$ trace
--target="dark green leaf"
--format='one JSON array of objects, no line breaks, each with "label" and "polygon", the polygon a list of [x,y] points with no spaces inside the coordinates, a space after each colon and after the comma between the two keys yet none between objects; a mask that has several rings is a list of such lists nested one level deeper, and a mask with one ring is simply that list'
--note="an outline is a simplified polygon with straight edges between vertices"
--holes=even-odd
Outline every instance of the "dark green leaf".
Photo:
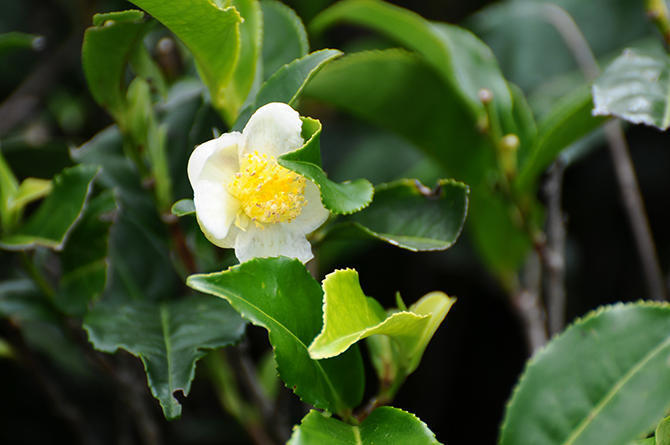
[{"label": "dark green leaf", "polygon": [[434,445],[439,444],[434,435],[422,421],[412,414],[393,407],[381,407],[376,409],[358,426],[351,425],[313,410],[304,417],[300,425],[295,428],[292,436],[287,445],[366,445],[389,444]]},{"label": "dark green leaf", "polygon": [[177,301],[160,303],[156,302],[138,302],[120,304],[116,302],[101,302],[86,315],[84,326],[95,348],[105,352],[112,353],[121,348],[140,358],[143,362],[152,394],[159,400],[166,418],[173,419],[181,415],[181,406],[174,396],[175,391],[182,391],[184,395],[188,395],[195,371],[196,362],[205,355],[207,350],[226,346],[238,341],[243,334],[245,324],[236,312],[225,302],[215,298],[200,296],[193,296]]},{"label": "dark green leaf", "polygon": [[215,2],[199,0],[183,0],[178,2],[158,0],[135,0],[131,2],[143,9],[172,31],[190,50],[195,60],[204,83],[209,89],[213,103],[218,109],[222,108],[228,99],[225,94],[225,89],[231,80],[235,68],[240,56],[240,23],[242,19],[238,11],[234,7],[220,8]]},{"label": "dark green leaf", "polygon": [[652,125],[662,130],[666,130],[670,125],[670,105],[668,99],[670,92],[670,60],[667,55],[663,54],[654,55],[641,53],[631,49],[626,49],[622,55],[613,61],[593,84],[593,115],[609,116],[613,115],[634,123]]},{"label": "dark green leaf", "polygon": [[321,167],[320,141],[321,123],[317,120],[309,118],[301,118],[303,123],[302,133],[305,143],[300,149],[280,156],[278,160],[279,164],[312,180],[319,188],[324,206],[332,212],[338,214],[349,214],[359,211],[367,206],[372,200],[374,188],[366,179],[359,179],[349,182],[337,183],[329,180]]},{"label": "dark green leaf", "polygon": [[73,231],[64,250],[60,255],[61,263],[61,276],[58,290],[55,296],[55,301],[61,310],[71,315],[80,316],[86,312],[89,303],[99,296],[105,287],[108,269],[108,244],[110,228],[117,209],[116,203],[112,191],[107,191],[102,194],[90,200],[84,212],[81,220]]},{"label": "dark green leaf", "polygon": [[606,307],[588,315],[570,327],[530,360],[508,406],[501,432],[500,445],[565,445],[592,444],[625,445],[650,430],[659,421],[670,406],[670,304],[640,303]]},{"label": "dark green leaf", "polygon": [[301,20],[291,8],[276,0],[265,0],[260,2],[263,15],[263,49],[262,47],[264,80],[268,78],[282,66],[306,55],[309,49],[307,34]]},{"label": "dark green leaf", "polygon": [[98,172],[98,168],[93,166],[76,166],[64,170],[53,178],[53,190],[31,217],[19,228],[15,232],[5,236],[0,241],[0,247],[9,250],[23,250],[43,246],[57,250],[61,250],[69,233],[79,219],[91,189],[94,179]]},{"label": "dark green leaf", "polygon": [[366,26],[391,37],[410,49],[418,52],[462,98],[474,115],[479,116],[484,114],[483,105],[478,96],[480,90],[484,87],[493,93],[494,103],[502,120],[507,120],[513,107],[510,92],[490,49],[469,32],[456,26],[428,21],[414,12],[390,4],[375,0],[343,0],[321,13],[309,26],[312,31],[318,33],[338,22],[345,22]]},{"label": "dark green leaf", "polygon": [[468,200],[469,188],[464,184],[450,180],[440,180],[433,191],[415,180],[405,179],[375,187],[374,198],[370,206],[351,216],[341,224],[332,228],[332,236],[372,237],[411,251],[443,250],[452,246],[458,238],[464,225],[468,209]]},{"label": "dark green leaf", "polygon": [[363,389],[363,371],[360,353],[355,347],[335,358],[317,361],[309,358],[308,346],[322,328],[322,303],[323,291],[319,285],[309,274],[302,263],[296,259],[281,258],[255,259],[233,267],[223,272],[206,275],[191,275],[186,283],[194,289],[224,298],[249,321],[268,330],[269,339],[274,348],[278,371],[285,384],[296,392],[305,402],[334,413],[345,413],[360,403]]},{"label": "dark green leaf", "polygon": [[269,78],[261,87],[253,103],[244,109],[233,126],[234,130],[241,130],[249,119],[255,110],[266,104],[273,102],[281,102],[293,105],[301,94],[305,86],[316,73],[327,63],[341,55],[341,51],[326,49],[311,53],[282,67]]}]

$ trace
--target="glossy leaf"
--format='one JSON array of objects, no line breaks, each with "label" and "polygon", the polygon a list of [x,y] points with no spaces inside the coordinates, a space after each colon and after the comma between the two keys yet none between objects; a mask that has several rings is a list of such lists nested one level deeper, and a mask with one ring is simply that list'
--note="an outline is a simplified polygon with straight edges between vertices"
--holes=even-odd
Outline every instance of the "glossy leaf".
[{"label": "glossy leaf", "polygon": [[116,202],[111,191],[107,191],[89,201],[80,221],[72,232],[65,248],[60,256],[61,277],[55,298],[55,302],[61,310],[70,315],[81,316],[86,312],[89,304],[101,294],[105,286],[108,272],[108,246],[110,229],[117,210]]},{"label": "glossy leaf", "polygon": [[341,414],[360,404],[363,388],[363,370],[361,356],[356,347],[337,357],[318,361],[310,359],[307,347],[322,328],[322,302],[323,290],[298,260],[282,257],[265,259],[257,258],[219,273],[204,275],[191,275],[186,283],[196,290],[225,298],[247,320],[268,330],[269,339],[274,348],[278,372],[284,383],[306,402],[318,408]]},{"label": "glossy leaf", "polygon": [[346,0],[340,2],[321,13],[310,25],[311,30],[318,33],[338,22],[346,22],[369,27],[390,37],[408,48],[420,53],[425,59],[461,97],[475,115],[482,115],[484,111],[483,105],[478,96],[480,90],[487,87],[492,93],[501,118],[506,119],[511,112],[512,102],[510,92],[490,49],[467,30],[456,26],[429,21],[411,11],[377,0]]},{"label": "glossy leaf", "polygon": [[192,199],[183,199],[174,203],[171,209],[172,214],[179,217],[195,213],[195,208],[194,203]]},{"label": "glossy leaf", "polygon": [[233,128],[237,130],[241,130],[255,111],[263,105],[273,102],[282,102],[293,106],[301,94],[305,86],[316,73],[326,64],[341,55],[341,51],[326,49],[311,53],[282,67],[269,78],[262,86],[258,92],[252,104],[246,107],[240,114]]},{"label": "glossy leaf", "polygon": [[556,103],[538,125],[538,133],[535,143],[527,157],[523,161],[519,175],[516,179],[516,185],[522,189],[527,189],[532,186],[539,176],[559,155],[561,151],[590,133],[604,123],[605,119],[592,116],[592,99],[589,89],[585,86],[576,90]]},{"label": "glossy leaf", "polygon": [[125,84],[124,80],[126,65],[131,54],[135,47],[140,44],[148,25],[143,20],[144,15],[141,11],[130,10],[103,14],[96,14],[93,19],[94,26],[88,28],[85,33],[82,49],[82,64],[87,83],[92,95],[96,102],[108,110],[118,121],[122,120],[125,106]]},{"label": "glossy leaf", "polygon": [[309,49],[307,34],[301,20],[291,8],[276,0],[262,0],[261,5],[263,16],[263,46],[262,50],[264,79],[268,78],[284,65],[304,56],[308,53]]},{"label": "glossy leaf", "polygon": [[306,118],[301,118],[303,123],[302,130],[302,136],[305,141],[303,147],[279,157],[277,162],[284,167],[294,171],[312,180],[319,188],[324,206],[332,212],[338,214],[347,214],[359,211],[371,203],[374,190],[373,186],[366,179],[360,179],[339,183],[329,180],[321,167],[320,139],[321,129],[321,123],[317,120]]},{"label": "glossy leaf", "polygon": [[394,407],[381,407],[376,409],[358,426],[351,425],[313,410],[304,417],[300,425],[296,427],[287,445],[366,445],[389,444],[434,445],[439,444],[435,436],[422,421],[412,414]]},{"label": "glossy leaf", "polygon": [[196,362],[209,350],[229,345],[239,340],[244,332],[245,323],[226,302],[211,297],[193,296],[176,301],[162,303],[142,301],[121,304],[110,301],[102,301],[89,312],[84,321],[84,328],[95,348],[104,352],[112,353],[119,349],[123,349],[140,358],[144,365],[149,386],[154,396],[159,400],[166,418],[173,419],[180,416],[182,407],[174,395],[177,390],[188,396],[195,371]]},{"label": "glossy leaf", "polygon": [[627,49],[623,54],[613,61],[593,84],[593,101],[594,105],[593,114],[604,116],[614,115],[633,123],[651,125],[665,131],[670,125],[670,104],[668,100],[670,76],[670,60],[666,54],[653,55],[643,54],[635,50]]},{"label": "glossy leaf", "polygon": [[3,233],[12,230],[18,219],[18,215],[10,210],[11,203],[17,192],[19,185],[17,179],[4,158],[0,150],[0,228]]},{"label": "glossy leaf", "polygon": [[468,210],[468,199],[469,189],[465,184],[451,180],[440,180],[433,191],[415,180],[403,179],[390,183],[378,185],[375,189],[373,201],[368,207],[346,219],[331,229],[328,236],[339,237],[353,237],[374,238],[411,251],[445,250],[453,245],[459,237],[465,222]]},{"label": "glossy leaf", "polygon": [[439,292],[428,294],[408,309],[387,314],[377,301],[364,295],[360,286],[357,272],[350,269],[336,271],[326,276],[323,282],[324,296],[324,322],[322,330],[309,347],[310,356],[315,359],[329,358],[340,354],[356,342],[373,335],[386,335],[392,337],[398,344],[400,365],[406,375],[414,371],[419,362],[425,348],[455,300]]},{"label": "glossy leaf", "polygon": [[221,109],[228,99],[225,94],[225,90],[231,79],[240,56],[240,24],[242,19],[238,11],[234,7],[220,8],[215,2],[204,0],[184,0],[177,2],[166,2],[162,0],[133,0],[132,3],[145,10],[169,29],[188,47],[194,58],[203,81],[210,91],[212,102],[217,108]]},{"label": "glossy leaf", "polygon": [[98,171],[97,167],[87,166],[76,166],[64,170],[53,178],[53,190],[31,217],[19,228],[14,232],[3,237],[0,241],[0,248],[8,250],[23,250],[41,246],[57,250],[61,250],[69,233],[80,217]]},{"label": "glossy leaf", "polygon": [[515,390],[507,409],[501,432],[500,444],[569,445],[604,443],[611,445],[627,444],[648,431],[660,420],[670,405],[670,304],[642,303],[622,304],[603,308],[578,321],[553,340],[530,361]]}]

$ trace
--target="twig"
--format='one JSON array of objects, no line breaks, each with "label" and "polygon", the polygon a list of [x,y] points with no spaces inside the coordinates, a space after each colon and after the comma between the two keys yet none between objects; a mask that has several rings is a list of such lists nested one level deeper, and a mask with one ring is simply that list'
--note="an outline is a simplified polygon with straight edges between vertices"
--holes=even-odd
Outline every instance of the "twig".
[{"label": "twig", "polygon": [[[658,300],[665,300],[667,296],[652,234],[650,228],[645,208],[624,134],[619,121],[615,120],[605,125],[605,133],[625,209],[633,232],[651,298]],[[587,41],[579,28],[570,15],[557,5],[546,4],[546,17],[559,33],[574,56],[579,66],[587,80],[593,81],[599,73],[599,67]],[[663,21],[670,33],[670,24],[668,20],[667,9],[663,3],[663,13],[656,18]],[[664,2],[664,0],[647,0],[648,11],[651,6]]]},{"label": "twig", "polygon": [[665,286],[645,208],[621,124],[617,119],[605,124],[605,134],[609,144],[610,152],[614,166],[624,206],[630,222],[649,291],[652,299],[660,301],[667,299]]},{"label": "twig", "polygon": [[565,167],[563,161],[559,158],[550,169],[549,176],[544,185],[544,189],[547,197],[547,216],[546,229],[547,241],[542,252],[543,266],[544,270],[543,275],[546,279],[544,287],[548,311],[548,325],[550,335],[555,335],[563,330],[565,323],[565,314],[566,296],[564,283],[565,279],[565,229],[561,207],[563,178]]},{"label": "twig", "polygon": [[665,42],[666,48],[670,47],[670,19],[667,6],[664,0],[646,0],[645,3],[647,14],[660,32]]},{"label": "twig", "polygon": [[523,279],[524,283],[512,295],[511,301],[524,326],[524,331],[528,347],[532,355],[545,345],[548,339],[546,327],[546,317],[542,302],[539,296],[540,284],[540,266],[537,252],[530,255],[524,267]]}]

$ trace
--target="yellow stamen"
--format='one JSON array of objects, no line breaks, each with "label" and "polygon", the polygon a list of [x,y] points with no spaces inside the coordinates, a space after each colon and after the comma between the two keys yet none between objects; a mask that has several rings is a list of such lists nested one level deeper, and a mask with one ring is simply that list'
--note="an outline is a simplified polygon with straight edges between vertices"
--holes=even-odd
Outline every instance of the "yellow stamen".
[{"label": "yellow stamen", "polygon": [[279,165],[274,157],[254,151],[253,153],[245,155],[240,162],[240,170],[227,185],[228,191],[240,201],[242,211],[260,228],[264,224],[292,221],[299,215],[306,203],[304,192],[306,180],[305,178]]}]

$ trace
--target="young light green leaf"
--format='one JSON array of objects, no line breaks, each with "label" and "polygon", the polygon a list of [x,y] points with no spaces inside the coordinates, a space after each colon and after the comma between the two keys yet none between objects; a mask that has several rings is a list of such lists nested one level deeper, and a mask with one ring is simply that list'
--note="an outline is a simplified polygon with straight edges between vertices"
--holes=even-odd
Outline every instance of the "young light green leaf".
[{"label": "young light green leaf", "polygon": [[464,100],[475,116],[484,115],[483,105],[478,95],[481,89],[485,88],[491,91],[501,118],[507,119],[512,109],[512,101],[509,89],[502,75],[491,50],[471,33],[463,28],[442,23],[430,22],[417,14],[406,9],[377,0],[346,0],[337,3],[317,16],[310,25],[310,31],[318,33],[338,22],[345,22],[369,27],[398,41],[405,46],[421,54],[425,59]]},{"label": "young light green leaf", "polygon": [[192,296],[177,301],[163,302],[138,301],[125,303],[103,301],[94,307],[85,317],[84,328],[95,348],[104,352],[112,353],[119,349],[123,349],[140,358],[144,365],[149,386],[153,395],[159,400],[166,419],[175,419],[181,415],[181,406],[174,395],[177,390],[188,396],[195,371],[196,362],[205,355],[207,350],[229,345],[239,340],[244,332],[245,323],[227,303],[215,298],[200,296]]},{"label": "young light green leaf", "polygon": [[62,272],[58,288],[54,298],[56,305],[65,313],[75,316],[82,316],[87,310],[90,303],[101,294],[105,286],[108,272],[108,244],[110,228],[117,210],[117,206],[113,193],[108,190],[89,201],[83,214],[82,218],[70,235],[68,242],[60,256],[60,267]]},{"label": "young light green leaf", "polygon": [[389,444],[440,445],[434,435],[422,421],[412,414],[394,407],[382,407],[375,409],[359,426],[351,425],[313,410],[304,417],[300,425],[296,427],[287,445],[366,445]]},{"label": "young light green leaf", "polygon": [[410,337],[403,342],[409,342],[417,333],[423,331],[428,321],[428,316],[420,315],[409,312],[397,312],[387,317],[386,313],[376,300],[365,296],[360,286],[357,271],[349,269],[336,271],[326,276],[322,284],[324,292],[323,317],[323,327],[320,333],[313,341],[309,347],[310,357],[314,359],[322,359],[336,356],[347,350],[350,346],[363,339],[372,335],[381,334],[396,337],[400,342],[402,337]]},{"label": "young light green leaf", "polygon": [[324,206],[332,212],[338,214],[349,214],[359,211],[369,205],[372,200],[374,188],[366,179],[359,179],[349,182],[337,183],[328,179],[321,167],[320,143],[321,123],[317,120],[309,118],[301,118],[303,123],[302,133],[305,143],[302,147],[292,152],[283,155],[278,158],[278,163],[282,166],[298,173],[312,180],[319,188]]},{"label": "young light green leaf", "polygon": [[261,5],[263,16],[263,45],[262,49],[264,81],[284,65],[306,55],[309,50],[309,45],[306,31],[301,20],[291,8],[276,0],[262,0]]},{"label": "young light green leaf", "polygon": [[404,179],[390,183],[378,185],[375,189],[373,201],[368,207],[357,213],[353,214],[328,232],[328,236],[337,237],[371,237],[408,250],[417,251],[445,250],[453,245],[459,237],[467,217],[469,188],[465,184],[451,180],[440,180],[434,190],[429,189],[416,180]]},{"label": "young light green leaf", "polygon": [[41,246],[47,247],[55,250],[61,250],[68,235],[79,219],[91,189],[94,179],[98,172],[98,168],[91,166],[76,166],[64,170],[53,178],[53,190],[27,222],[11,234],[5,235],[0,241],[0,248],[8,250],[23,250]]},{"label": "young light green leaf", "polygon": [[228,99],[225,94],[225,90],[232,77],[240,57],[240,25],[242,18],[237,10],[233,7],[221,8],[214,1],[198,0],[182,0],[178,2],[166,2],[162,0],[132,0],[132,3],[145,10],[169,29],[187,46],[193,55],[204,83],[209,89],[214,106],[221,110]]},{"label": "young light green leaf", "polygon": [[282,102],[293,106],[301,94],[305,86],[316,73],[326,64],[342,54],[339,50],[324,49],[309,54],[282,67],[269,78],[262,86],[258,92],[252,104],[246,107],[240,114],[233,128],[240,131],[247,122],[255,110],[266,104],[273,102]]},{"label": "young light green leaf", "polygon": [[124,78],[127,61],[136,45],[141,44],[141,40],[149,25],[142,20],[144,15],[140,10],[125,11],[95,15],[93,19],[94,25],[85,31],[82,49],[82,64],[87,83],[92,95],[96,102],[108,110],[117,121],[122,121],[125,104],[125,95]]},{"label": "young light green leaf", "polygon": [[287,386],[293,389],[305,402],[334,413],[344,413],[361,403],[364,379],[361,356],[358,349],[354,348],[335,358],[318,361],[310,359],[307,347],[322,328],[322,290],[318,283],[312,278],[299,260],[281,258],[259,258],[246,262],[222,272],[205,275],[191,275],[186,284],[197,290],[224,298],[249,321],[268,330],[269,339],[274,348],[278,373]]},{"label": "young light green leaf", "polygon": [[661,421],[656,428],[655,433],[655,441],[656,445],[670,445],[670,417],[667,417]]},{"label": "young light green leaf", "polygon": [[9,207],[9,211],[21,211],[27,204],[40,199],[46,196],[51,192],[52,188],[51,180],[36,178],[26,178],[21,183],[16,193],[10,201]]},{"label": "young light green leaf", "polygon": [[633,304],[620,304],[599,309],[578,321],[553,340],[529,362],[508,405],[500,436],[500,445],[576,445],[600,443],[611,445],[624,445],[646,433],[664,414],[670,406],[670,305],[666,304],[640,302]]},{"label": "young light green leaf", "polygon": [[613,115],[637,124],[641,123],[654,126],[665,131],[670,125],[670,103],[668,99],[670,92],[670,60],[666,54],[655,55],[642,53],[628,48],[624,53],[612,62],[594,83],[592,88],[594,106],[593,115],[608,116]]},{"label": "young light green leaf", "polygon": [[183,199],[174,203],[171,209],[172,214],[179,217],[195,213],[195,208],[194,203],[192,199]]},{"label": "young light green leaf", "polygon": [[11,202],[14,198],[17,192],[19,185],[15,176],[0,151],[0,234],[12,230],[18,219],[18,215],[10,210]]}]

